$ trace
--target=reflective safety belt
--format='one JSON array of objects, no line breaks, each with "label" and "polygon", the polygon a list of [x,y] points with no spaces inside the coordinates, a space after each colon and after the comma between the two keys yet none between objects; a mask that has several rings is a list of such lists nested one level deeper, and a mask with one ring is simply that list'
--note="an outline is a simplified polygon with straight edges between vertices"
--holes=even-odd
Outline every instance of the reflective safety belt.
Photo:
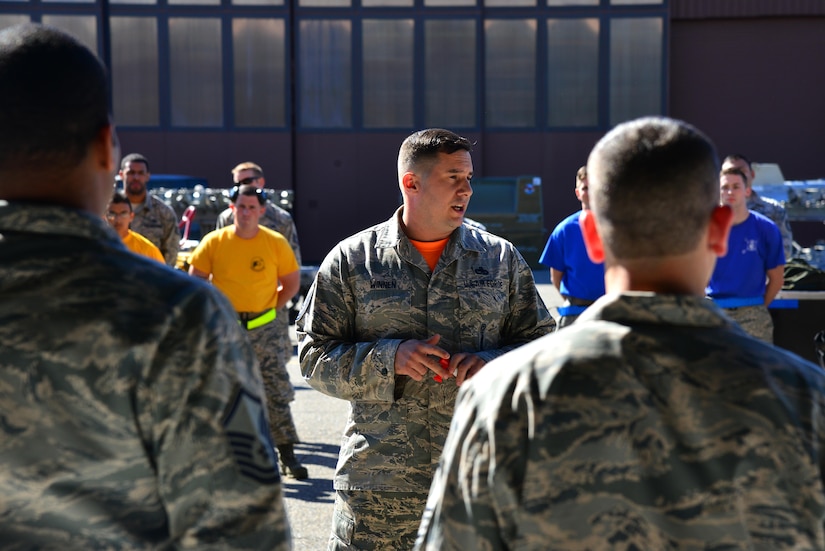
[{"label": "reflective safety belt", "polygon": [[572,305],[563,306],[557,307],[558,313],[562,316],[566,316],[579,315],[585,311],[588,306]]},{"label": "reflective safety belt", "polygon": [[263,313],[263,314],[257,317],[246,321],[239,319],[238,323],[243,326],[248,330],[256,329],[273,321],[276,319],[276,310],[272,308]]},{"label": "reflective safety belt", "polygon": [[712,299],[717,306],[721,308],[735,308],[764,305],[764,297],[732,297],[730,298],[714,298]]}]

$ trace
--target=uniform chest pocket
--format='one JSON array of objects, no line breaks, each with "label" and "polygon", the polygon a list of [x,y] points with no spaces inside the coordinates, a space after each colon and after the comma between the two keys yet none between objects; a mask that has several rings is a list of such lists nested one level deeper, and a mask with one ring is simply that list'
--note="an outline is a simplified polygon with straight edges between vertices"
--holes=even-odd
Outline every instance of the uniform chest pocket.
[{"label": "uniform chest pocket", "polygon": [[494,348],[498,347],[502,327],[510,314],[510,308],[507,282],[499,279],[476,279],[460,281],[459,290],[460,317],[463,337],[461,341],[471,343],[470,347],[479,350]]},{"label": "uniform chest pocket", "polygon": [[393,279],[380,280],[375,279],[357,281],[354,289],[357,298],[356,305],[356,323],[361,333],[371,335],[376,333],[385,334],[390,330],[407,330],[410,324],[412,294],[407,286],[403,285],[401,281]]},{"label": "uniform chest pocket", "polygon": [[500,279],[489,279],[460,280],[458,292],[461,309],[465,311],[479,310],[498,317],[509,313],[508,289],[508,282]]}]

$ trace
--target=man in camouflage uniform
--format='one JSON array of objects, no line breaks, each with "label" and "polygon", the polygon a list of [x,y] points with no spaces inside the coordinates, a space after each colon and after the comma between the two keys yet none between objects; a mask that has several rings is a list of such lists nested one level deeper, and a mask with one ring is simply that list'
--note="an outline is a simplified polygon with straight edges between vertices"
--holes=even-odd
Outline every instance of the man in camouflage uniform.
[{"label": "man in camouflage uniform", "polygon": [[[275,336],[269,340],[267,354],[274,355],[271,364],[274,368],[262,370],[262,374],[269,401],[271,427],[277,443],[289,447],[281,455],[282,460],[293,458],[285,464],[286,474],[299,479],[307,478],[307,471],[294,454],[294,445],[300,441],[289,407],[295,396],[286,367],[293,355],[293,347],[289,332],[290,308],[286,305],[277,311],[277,316],[268,330]],[[258,223],[283,235],[289,243],[300,267],[301,256],[296,228],[291,214],[268,199],[266,203],[266,209]],[[237,185],[252,185],[259,189],[265,189],[266,182],[262,168],[257,164],[250,162],[242,162],[232,169],[233,182]],[[217,218],[216,229],[234,225],[234,210],[228,207]]]},{"label": "man in camouflage uniform", "polygon": [[415,550],[587,550],[825,549],[823,470],[825,447],[825,374],[812,363],[748,336],[702,294],[716,259],[725,254],[732,213],[728,206],[719,206],[718,159],[711,141],[691,126],[671,119],[645,118],[620,125],[598,142],[588,161],[592,210],[583,216],[583,235],[593,261],[605,261],[606,293],[571,326],[496,360],[460,391],[452,425],[422,521]]},{"label": "man in camouflage uniform", "polygon": [[178,220],[175,211],[160,199],[147,192],[147,184],[151,177],[148,160],[143,156],[137,153],[133,153],[124,157],[121,163],[120,175],[123,182],[124,190],[130,201],[134,215],[131,225],[131,229],[147,238],[159,248],[167,265],[175,268],[181,236],[178,227]]},{"label": "man in camouflage uniform", "polygon": [[470,200],[473,170],[470,141],[444,129],[431,129],[414,133],[402,143],[398,160],[398,178],[404,202],[388,221],[361,232],[339,243],[322,263],[298,320],[299,352],[302,372],[310,385],[323,393],[352,402],[333,485],[337,492],[329,550],[408,550],[412,547],[433,472],[441,452],[459,385],[477,374],[489,360],[551,331],[554,324],[536,289],[530,268],[510,242],[462,223]]},{"label": "man in camouflage uniform", "polygon": [[111,196],[119,150],[109,112],[106,70],[89,50],[62,32],[37,25],[23,25],[0,31],[0,104],[15,108],[0,110],[0,436],[0,549],[291,549],[276,458],[269,443],[262,385],[251,348],[240,329],[228,302],[212,287],[129,252],[101,216]]},{"label": "man in camouflage uniform", "polygon": [[747,208],[765,216],[775,223],[781,234],[785,259],[790,260],[793,256],[793,240],[792,231],[785,208],[777,201],[768,197],[762,197],[751,187],[755,177],[755,173],[749,160],[743,155],[738,153],[726,156],[722,164],[722,169],[735,168],[743,172],[747,179],[747,186],[751,189],[751,193],[747,200]]}]

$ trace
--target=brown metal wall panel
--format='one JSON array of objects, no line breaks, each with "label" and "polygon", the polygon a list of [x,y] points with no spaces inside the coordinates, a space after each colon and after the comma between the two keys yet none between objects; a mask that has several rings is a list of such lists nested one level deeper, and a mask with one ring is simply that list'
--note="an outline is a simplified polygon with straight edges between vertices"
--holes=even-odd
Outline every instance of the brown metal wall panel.
[{"label": "brown metal wall panel", "polygon": [[777,17],[819,15],[825,15],[825,3],[821,0],[670,0],[671,17],[673,20],[688,19],[743,18],[762,17]]},{"label": "brown metal wall panel", "polygon": [[149,160],[151,171],[157,173],[185,174],[206,178],[211,187],[231,187],[232,178],[230,172],[235,165],[244,161],[256,162],[263,168],[266,178],[267,187],[278,188],[290,188],[292,180],[289,134],[264,132],[246,133],[205,131],[177,132],[126,130],[118,130],[122,155],[134,152],[142,153]]},{"label": "brown metal wall panel", "polygon": [[671,26],[670,91],[670,114],[695,124],[713,139],[721,155],[740,151],[754,161],[779,163],[787,179],[813,179],[825,177],[822,146],[825,141],[825,105],[822,100],[825,83],[825,73],[819,69],[825,65],[825,17],[719,20],[686,20],[673,22]]},{"label": "brown metal wall panel", "polygon": [[396,165],[399,146],[406,136],[392,133],[301,133],[297,136],[295,212],[304,264],[319,263],[338,241],[360,230],[387,219],[399,204],[399,192]]},{"label": "brown metal wall panel", "polygon": [[[400,202],[396,170],[397,152],[407,133],[352,133],[348,134],[300,133],[297,139],[295,214],[301,241],[302,253],[307,263],[318,263],[338,241],[364,228],[387,219]],[[522,132],[514,133],[465,134],[475,145],[473,155],[474,170],[477,176],[490,177],[536,175],[541,177],[544,208],[544,225],[548,234],[559,221],[580,207],[573,192],[575,172],[586,160],[590,150],[601,134],[597,132],[536,133]],[[472,216],[472,199],[468,213]]]}]

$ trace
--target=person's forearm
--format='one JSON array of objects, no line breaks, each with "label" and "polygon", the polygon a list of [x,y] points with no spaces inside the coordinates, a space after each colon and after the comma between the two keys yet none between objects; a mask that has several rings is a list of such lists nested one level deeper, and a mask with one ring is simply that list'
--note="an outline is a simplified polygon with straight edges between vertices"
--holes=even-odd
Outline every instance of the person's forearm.
[{"label": "person's forearm", "polygon": [[[782,287],[784,280],[783,276],[775,274],[769,274],[764,297],[764,303],[766,307],[772,302]],[[782,273],[784,273],[784,267],[782,267]]]}]

